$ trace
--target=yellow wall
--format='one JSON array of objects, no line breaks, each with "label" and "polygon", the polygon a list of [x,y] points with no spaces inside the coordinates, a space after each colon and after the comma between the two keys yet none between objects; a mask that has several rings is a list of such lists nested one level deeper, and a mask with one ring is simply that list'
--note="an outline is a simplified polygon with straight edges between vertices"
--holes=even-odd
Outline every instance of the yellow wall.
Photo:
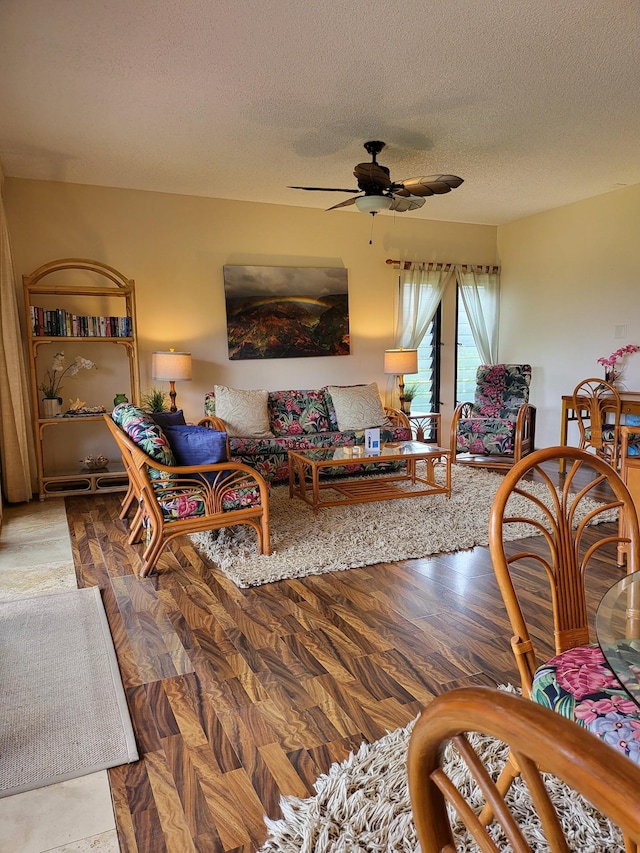
[{"label": "yellow wall", "polygon": [[[417,219],[409,214],[376,216],[372,246],[368,245],[372,218],[356,212],[317,210],[8,178],[3,188],[21,305],[21,276],[54,259],[73,256],[93,258],[112,265],[136,281],[142,388],[150,387],[150,352],[172,346],[193,352],[195,380],[178,386],[178,400],[192,421],[201,416],[204,393],[217,383],[246,388],[297,388],[376,381],[384,393],[389,379],[382,372],[383,350],[393,344],[396,273],[384,263],[387,257],[502,264],[500,360],[533,363],[532,401],[538,408],[537,446],[558,443],[561,396],[588,375],[603,375],[596,359],[627,343],[640,343],[640,313],[638,309],[638,223],[640,219],[640,186],[629,187],[496,228]],[[348,269],[352,354],[344,357],[228,362],[226,342],[226,325],[222,265],[342,266]],[[442,399],[445,424],[453,405],[453,293],[445,298]],[[624,383],[632,390],[640,390],[640,354],[627,358]],[[615,338],[615,326],[626,326],[626,336]],[[108,400],[121,388],[108,388],[104,395]]]},{"label": "yellow wall", "polygon": [[[561,395],[570,394],[581,379],[605,375],[597,360],[628,343],[640,344],[639,292],[640,288],[640,186],[634,186],[569,205],[498,228],[498,251],[502,269],[501,282],[500,359],[509,362],[530,362],[533,366],[531,401],[538,407],[537,447],[557,444],[559,440]],[[629,390],[640,391],[640,353],[626,357],[623,382]]]},{"label": "yellow wall", "polygon": [[[178,405],[183,405],[189,418],[196,419],[203,413],[203,396],[215,383],[247,388],[285,389],[377,381],[383,393],[389,380],[382,371],[384,349],[393,345],[394,311],[397,273],[384,262],[389,257],[488,264],[496,262],[496,230],[493,226],[467,225],[412,218],[411,213],[375,217],[373,245],[369,245],[372,217],[357,212],[308,209],[9,178],[3,190],[19,289],[22,276],[46,262],[63,257],[85,257],[105,262],[136,281],[142,389],[153,385],[150,374],[151,351],[173,347],[193,352],[194,382],[178,384]],[[226,322],[222,265],[245,264],[280,266],[339,266],[348,269],[351,337],[351,356],[230,362],[227,357]],[[453,381],[449,357],[450,381],[444,383],[442,397],[449,409],[453,400]],[[446,342],[452,351],[451,328]],[[438,198],[426,201],[436,206]]]}]

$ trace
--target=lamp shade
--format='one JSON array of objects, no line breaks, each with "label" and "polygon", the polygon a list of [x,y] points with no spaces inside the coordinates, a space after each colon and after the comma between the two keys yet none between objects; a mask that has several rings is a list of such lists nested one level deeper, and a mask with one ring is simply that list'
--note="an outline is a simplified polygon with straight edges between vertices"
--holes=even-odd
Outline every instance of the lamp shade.
[{"label": "lamp shade", "polygon": [[154,352],[152,355],[152,379],[160,381],[188,381],[192,379],[192,362],[191,353],[183,352],[176,352],[171,350],[164,352]]},{"label": "lamp shade", "polygon": [[394,349],[386,350],[384,356],[384,372],[399,375],[418,373],[418,353],[417,349],[401,349]]},{"label": "lamp shade", "polygon": [[382,195],[366,195],[355,198],[355,204],[360,212],[375,213],[385,210],[389,210],[391,208],[393,201],[390,197]]}]

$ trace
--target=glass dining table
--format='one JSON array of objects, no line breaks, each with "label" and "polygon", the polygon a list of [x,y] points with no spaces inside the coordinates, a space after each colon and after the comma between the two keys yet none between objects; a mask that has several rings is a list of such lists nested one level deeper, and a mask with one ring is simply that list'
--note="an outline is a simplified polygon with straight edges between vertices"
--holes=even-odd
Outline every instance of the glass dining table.
[{"label": "glass dining table", "polygon": [[640,571],[625,576],[614,584],[604,595],[597,609],[595,621],[596,636],[605,658],[615,675],[633,700],[640,706]]}]

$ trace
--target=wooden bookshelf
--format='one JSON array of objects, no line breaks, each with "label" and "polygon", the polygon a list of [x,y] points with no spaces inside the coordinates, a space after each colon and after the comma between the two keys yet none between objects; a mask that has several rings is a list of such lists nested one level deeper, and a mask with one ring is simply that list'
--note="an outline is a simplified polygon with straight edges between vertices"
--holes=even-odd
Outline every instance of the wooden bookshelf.
[{"label": "wooden bookshelf", "polygon": [[[38,474],[38,488],[40,500],[56,496],[118,491],[127,487],[127,478],[115,447],[107,469],[87,472],[80,461],[63,469],[51,466],[47,461],[46,444],[64,430],[64,441],[74,448],[80,441],[79,433],[88,428],[104,430],[105,442],[112,441],[101,414],[78,417],[43,417],[39,390],[39,361],[45,353],[49,358],[55,345],[66,342],[77,344],[81,341],[84,357],[91,359],[90,349],[96,344],[110,344],[124,350],[127,361],[128,387],[114,389],[119,393],[126,393],[130,402],[137,403],[140,397],[134,282],[115,269],[97,261],[82,259],[62,259],[45,264],[29,275],[23,276],[26,321],[28,325],[28,344],[33,424]],[[119,306],[113,313],[95,313],[91,308],[104,304]],[[84,304],[89,308],[85,314],[77,309]],[[96,384],[97,391],[105,395],[104,387]]]}]

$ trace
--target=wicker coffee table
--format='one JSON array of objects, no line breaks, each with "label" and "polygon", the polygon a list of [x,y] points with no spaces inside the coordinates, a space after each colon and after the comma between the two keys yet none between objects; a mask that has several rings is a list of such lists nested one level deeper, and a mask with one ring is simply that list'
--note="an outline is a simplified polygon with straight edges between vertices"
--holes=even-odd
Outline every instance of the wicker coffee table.
[{"label": "wicker coffee table", "polygon": [[[416,497],[426,495],[444,494],[449,498],[451,490],[451,454],[449,449],[416,441],[405,441],[383,445],[380,451],[368,452],[361,446],[301,450],[289,451],[289,494],[291,498],[297,497],[311,505],[316,513],[319,507]],[[400,470],[374,473],[366,477],[336,480],[333,476],[321,480],[321,474],[328,469],[342,468],[346,477],[349,468],[368,463],[379,463],[383,461],[394,462],[401,461],[406,463]],[[445,481],[443,486],[435,481],[435,464],[443,464],[445,468]],[[418,461],[425,461],[425,476],[418,476],[416,465]],[[407,482],[419,487],[406,490],[396,484]],[[323,495],[328,491],[334,493],[330,498]]]}]

